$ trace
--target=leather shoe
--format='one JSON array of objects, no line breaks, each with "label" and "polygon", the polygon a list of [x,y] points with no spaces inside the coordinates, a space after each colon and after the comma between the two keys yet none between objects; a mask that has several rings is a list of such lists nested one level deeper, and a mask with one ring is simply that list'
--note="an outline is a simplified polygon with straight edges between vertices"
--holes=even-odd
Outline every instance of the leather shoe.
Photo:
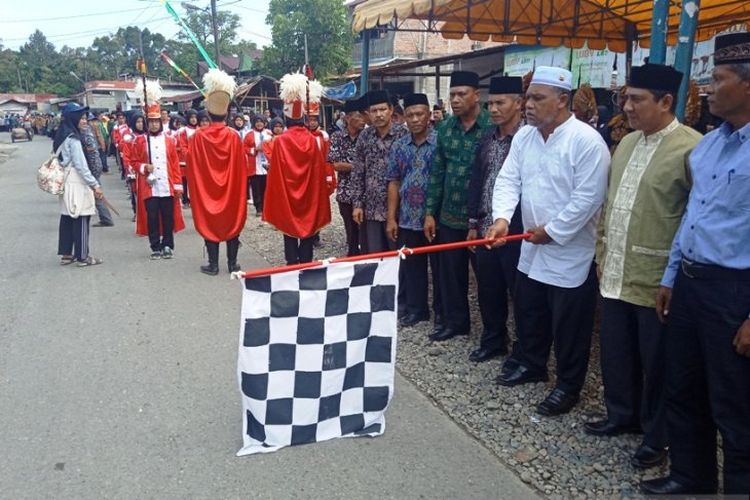
[{"label": "leather shoe", "polygon": [[400,319],[399,324],[402,327],[410,327],[415,325],[421,322],[429,320],[429,315],[408,314]]},{"label": "leather shoe", "polygon": [[636,451],[631,459],[631,465],[636,468],[641,469],[646,469],[658,466],[665,462],[667,457],[667,451],[663,448],[655,448],[642,443]]},{"label": "leather shoe", "polygon": [[664,495],[687,494],[715,494],[717,489],[703,488],[696,488],[678,481],[671,476],[641,481],[640,485],[641,493],[648,495]]},{"label": "leather shoe", "polygon": [[509,373],[515,370],[519,366],[519,362],[515,359],[514,359],[512,353],[505,361],[501,369],[501,373]]},{"label": "leather shoe", "polygon": [[214,276],[218,275],[219,271],[219,269],[218,265],[215,265],[210,264],[206,265],[200,266],[200,271],[205,274],[209,275]]},{"label": "leather shoe", "polygon": [[567,413],[576,405],[579,400],[579,395],[567,393],[559,388],[554,388],[544,401],[541,402],[537,407],[537,413],[544,416],[552,416],[561,415]]},{"label": "leather shoe", "polygon": [[469,354],[469,360],[476,363],[482,362],[507,354],[507,348],[502,348],[492,349],[484,348],[480,347]]},{"label": "leather shoe", "polygon": [[445,341],[457,336],[465,336],[469,334],[468,329],[459,330],[449,327],[444,327],[443,329],[430,335],[429,339],[436,342],[440,342]]},{"label": "leather shoe", "polygon": [[638,434],[643,433],[639,425],[618,425],[613,423],[606,419],[584,423],[584,430],[586,434],[597,436],[615,436],[623,434]]},{"label": "leather shoe", "polygon": [[547,373],[539,373],[533,372],[523,365],[518,364],[507,371],[503,370],[496,380],[497,384],[504,386],[510,387],[528,383],[545,382],[549,379]]}]

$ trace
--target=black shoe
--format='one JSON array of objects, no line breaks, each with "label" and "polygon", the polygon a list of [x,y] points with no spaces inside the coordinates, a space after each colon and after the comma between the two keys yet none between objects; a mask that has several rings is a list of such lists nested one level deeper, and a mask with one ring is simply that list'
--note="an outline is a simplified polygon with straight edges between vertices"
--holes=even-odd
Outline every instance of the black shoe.
[{"label": "black shoe", "polygon": [[436,342],[440,342],[445,341],[457,336],[468,336],[469,332],[468,328],[459,330],[449,327],[444,327],[443,329],[430,335],[429,339]]},{"label": "black shoe", "polygon": [[717,492],[716,488],[700,488],[692,487],[676,480],[671,475],[665,477],[646,480],[641,481],[640,488],[642,493],[648,495],[665,495],[688,494],[714,494]]},{"label": "black shoe", "polygon": [[241,271],[241,267],[236,261],[234,262],[228,262],[228,272],[230,273],[237,272]]},{"label": "black shoe", "polygon": [[511,372],[517,369],[520,365],[517,360],[513,358],[512,353],[505,361],[501,369],[501,374],[506,374]]},{"label": "black shoe", "polygon": [[507,354],[507,348],[489,349],[480,347],[470,353],[469,360],[476,363],[483,362]]},{"label": "black shoe", "polygon": [[567,413],[576,405],[579,400],[579,394],[573,394],[567,393],[560,389],[554,388],[544,401],[539,404],[536,411],[539,414],[545,416],[552,416],[561,415]]},{"label": "black shoe", "polygon": [[623,434],[638,434],[643,433],[639,425],[619,425],[612,423],[607,419],[584,423],[584,430],[586,434],[597,436],[615,436]]},{"label": "black shoe", "polygon": [[94,227],[113,227],[114,225],[114,223],[108,223],[98,222],[91,225]]},{"label": "black shoe", "polygon": [[427,314],[420,315],[416,314],[407,314],[399,320],[399,326],[404,327],[410,327],[415,325],[421,322],[429,320],[429,315]]},{"label": "black shoe", "polygon": [[508,370],[507,371],[503,370],[496,380],[497,384],[509,387],[515,386],[528,383],[545,382],[549,379],[547,373],[539,373],[533,372],[523,365],[517,364],[515,367]]},{"label": "black shoe", "polygon": [[664,463],[667,457],[667,451],[663,448],[654,448],[643,443],[636,451],[631,460],[631,465],[636,468],[641,469],[646,469],[658,466]]},{"label": "black shoe", "polygon": [[208,275],[214,276],[218,275],[219,271],[219,268],[217,264],[213,264],[209,263],[209,264],[201,266],[200,269],[201,272]]}]

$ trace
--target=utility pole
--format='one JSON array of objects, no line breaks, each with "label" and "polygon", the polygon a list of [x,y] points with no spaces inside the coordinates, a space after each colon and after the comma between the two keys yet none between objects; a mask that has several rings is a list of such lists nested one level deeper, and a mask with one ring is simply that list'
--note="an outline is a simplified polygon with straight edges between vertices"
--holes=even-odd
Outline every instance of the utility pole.
[{"label": "utility pole", "polygon": [[215,49],[216,63],[220,70],[222,66],[221,64],[219,45],[218,28],[217,23],[216,0],[211,0],[211,15],[213,34]]}]

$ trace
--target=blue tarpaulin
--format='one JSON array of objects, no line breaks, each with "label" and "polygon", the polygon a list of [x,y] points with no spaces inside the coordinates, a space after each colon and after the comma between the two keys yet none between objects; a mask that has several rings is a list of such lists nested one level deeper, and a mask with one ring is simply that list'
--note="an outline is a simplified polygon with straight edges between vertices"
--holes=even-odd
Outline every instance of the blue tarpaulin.
[{"label": "blue tarpaulin", "polygon": [[329,99],[341,101],[344,101],[355,97],[357,93],[357,88],[356,84],[352,80],[343,85],[338,86],[334,87],[328,87],[324,88],[323,93],[324,96]]}]

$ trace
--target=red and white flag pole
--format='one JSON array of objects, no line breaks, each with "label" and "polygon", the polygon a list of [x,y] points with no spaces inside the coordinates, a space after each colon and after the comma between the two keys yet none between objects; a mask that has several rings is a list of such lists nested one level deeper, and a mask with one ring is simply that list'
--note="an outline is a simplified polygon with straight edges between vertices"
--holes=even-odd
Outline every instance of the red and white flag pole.
[{"label": "red and white flag pole", "polygon": [[414,248],[404,247],[398,250],[372,253],[348,257],[342,257],[306,263],[245,271],[233,273],[232,277],[241,279],[248,278],[254,278],[291,271],[296,271],[313,268],[335,263],[360,261],[401,256],[417,255],[464,248],[489,245],[503,240],[507,242],[529,239],[532,233],[522,233],[495,239],[490,238],[462,241],[450,243],[423,246]]}]

